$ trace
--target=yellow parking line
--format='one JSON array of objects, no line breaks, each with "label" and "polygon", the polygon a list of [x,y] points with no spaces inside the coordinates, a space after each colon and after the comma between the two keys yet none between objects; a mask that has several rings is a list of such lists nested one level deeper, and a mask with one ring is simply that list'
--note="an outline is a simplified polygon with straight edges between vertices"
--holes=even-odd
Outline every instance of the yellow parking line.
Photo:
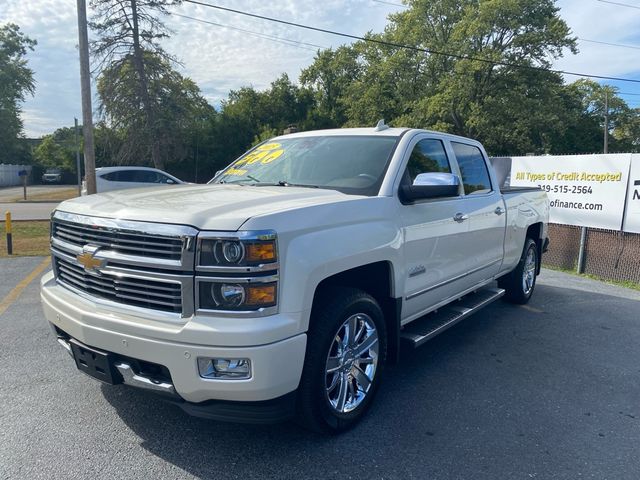
[{"label": "yellow parking line", "polygon": [[18,299],[20,295],[26,287],[48,267],[50,263],[50,258],[47,257],[28,275],[19,283],[17,284],[5,298],[0,301],[0,315],[2,315],[13,302]]}]

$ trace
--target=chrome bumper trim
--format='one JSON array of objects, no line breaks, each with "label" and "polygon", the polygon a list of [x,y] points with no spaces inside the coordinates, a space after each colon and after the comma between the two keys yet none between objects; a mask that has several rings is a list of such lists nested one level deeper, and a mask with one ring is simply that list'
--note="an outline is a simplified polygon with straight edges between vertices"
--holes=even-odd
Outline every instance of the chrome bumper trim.
[{"label": "chrome bumper trim", "polygon": [[[130,365],[123,361],[119,361],[113,365],[122,376],[124,384],[131,386],[165,394],[176,399],[182,399],[177,393],[172,383],[154,380],[144,376],[135,373]],[[73,359],[73,355],[70,343],[64,337],[58,336],[57,341],[66,351]]]},{"label": "chrome bumper trim", "polygon": [[62,337],[57,337],[57,342],[66,350],[69,355],[73,358],[73,355],[70,344],[67,340]]},{"label": "chrome bumper trim", "polygon": [[137,374],[134,372],[130,365],[124,362],[119,362],[114,365],[121,375],[122,375],[124,384],[144,389],[162,393],[178,398],[179,397],[172,383],[154,380]]}]

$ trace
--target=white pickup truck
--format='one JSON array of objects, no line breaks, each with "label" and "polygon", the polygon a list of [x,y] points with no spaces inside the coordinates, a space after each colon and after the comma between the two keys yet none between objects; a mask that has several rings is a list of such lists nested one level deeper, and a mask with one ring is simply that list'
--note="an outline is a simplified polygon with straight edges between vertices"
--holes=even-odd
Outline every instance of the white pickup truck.
[{"label": "white pickup truck", "polygon": [[397,361],[401,344],[419,345],[501,296],[515,303],[527,303],[533,291],[547,237],[548,201],[544,192],[534,189],[501,191],[481,143],[466,138],[424,130],[388,127],[381,123],[375,128],[345,129],[297,133],[274,138],[255,147],[218,174],[208,185],[181,185],[106,193],[65,201],[52,215],[51,243],[53,271],[42,278],[41,295],[45,314],[60,344],[72,355],[79,370],[108,384],[123,383],[159,393],[195,416],[244,422],[274,422],[294,417],[312,429],[338,433],[358,421],[370,405],[380,382],[385,364]]}]

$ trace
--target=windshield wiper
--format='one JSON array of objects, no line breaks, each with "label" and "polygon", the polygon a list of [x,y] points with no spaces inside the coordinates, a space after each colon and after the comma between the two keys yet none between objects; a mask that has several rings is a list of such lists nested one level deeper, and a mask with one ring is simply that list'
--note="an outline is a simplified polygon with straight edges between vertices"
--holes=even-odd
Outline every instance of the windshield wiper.
[{"label": "windshield wiper", "polygon": [[[240,183],[245,181],[245,179],[237,179],[239,180],[234,180],[230,181],[220,180],[219,183],[222,184]],[[259,183],[260,181],[256,178],[250,175],[246,175],[244,176],[255,182]]]},{"label": "windshield wiper", "polygon": [[277,182],[259,182],[251,184],[253,186],[271,186],[296,187],[317,188],[321,188],[317,185],[292,183],[285,180],[280,180]]}]

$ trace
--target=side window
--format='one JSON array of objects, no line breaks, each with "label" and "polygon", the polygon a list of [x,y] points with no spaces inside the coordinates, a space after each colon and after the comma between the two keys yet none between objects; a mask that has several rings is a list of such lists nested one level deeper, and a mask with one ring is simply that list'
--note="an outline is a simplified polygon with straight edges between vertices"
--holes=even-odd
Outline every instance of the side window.
[{"label": "side window", "polygon": [[123,182],[135,182],[135,175],[136,171],[134,170],[122,170],[118,172],[114,172],[116,173],[116,181]]},{"label": "side window", "polygon": [[423,139],[416,144],[411,154],[407,165],[407,169],[405,175],[405,180],[412,184],[418,174],[436,172],[451,173],[451,169],[447,155],[443,144],[441,140],[433,139]]},{"label": "side window", "polygon": [[117,171],[106,173],[108,174],[101,175],[101,178],[108,181],[121,182],[130,182],[134,181],[133,176],[133,171],[129,170],[121,170]]},{"label": "side window", "polygon": [[455,142],[451,142],[451,144],[460,168],[465,194],[474,194],[487,193],[492,190],[490,179],[486,164],[482,154],[478,147],[466,144]]},{"label": "side window", "polygon": [[158,175],[155,171],[143,170],[136,170],[135,181],[141,183],[158,183]]}]

